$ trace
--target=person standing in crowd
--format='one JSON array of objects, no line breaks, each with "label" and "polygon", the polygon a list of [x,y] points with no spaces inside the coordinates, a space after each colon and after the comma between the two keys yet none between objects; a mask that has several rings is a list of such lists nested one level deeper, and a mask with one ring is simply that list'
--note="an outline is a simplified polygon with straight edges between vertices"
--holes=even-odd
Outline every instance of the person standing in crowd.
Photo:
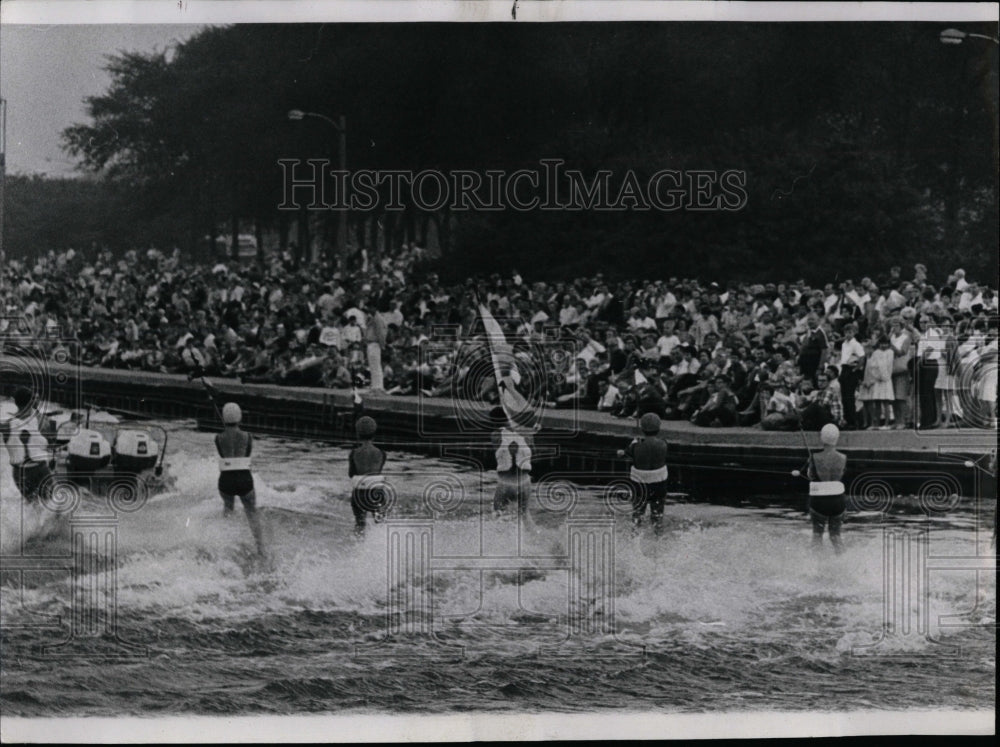
[{"label": "person standing in crowd", "polygon": [[30,389],[19,387],[14,394],[15,413],[8,420],[0,421],[0,435],[8,451],[9,459],[15,484],[24,502],[30,504],[35,503],[45,498],[51,486],[51,472],[49,468],[48,442],[42,434],[39,425],[39,415],[33,408],[33,395]]},{"label": "person standing in crowd", "polygon": [[920,429],[931,429],[937,426],[937,403],[935,395],[935,385],[939,370],[938,364],[940,332],[935,328],[929,314],[921,314],[917,320],[916,328],[919,336],[916,346],[916,397],[918,412],[915,419]]},{"label": "person standing in crowd", "polygon": [[[980,369],[978,379],[979,397],[983,404],[986,427],[996,430],[998,422],[997,403],[998,384],[997,379],[998,357],[998,345],[997,320],[995,316],[989,323],[988,342],[981,348],[980,363]],[[994,451],[994,475],[996,454]]]},{"label": "person standing in crowd", "polygon": [[959,410],[955,413],[961,418],[962,425],[974,427],[981,425],[979,416],[983,410],[979,398],[980,390],[977,379],[977,371],[982,349],[986,342],[984,321],[977,319],[965,320],[955,353],[955,362],[953,370],[955,382],[955,407]]},{"label": "person standing in crowd", "polygon": [[384,393],[385,389],[383,380],[382,353],[387,337],[387,326],[382,314],[377,311],[372,311],[367,314],[364,337],[366,344],[367,360],[371,382],[370,391],[377,393]]},{"label": "person standing in crowd", "polygon": [[[359,444],[352,449],[348,458],[348,475],[352,483],[351,506],[355,521],[354,534],[360,538],[365,535],[367,514],[372,513],[376,523],[381,522],[387,509],[387,489],[383,472],[387,457],[385,452],[372,443],[378,426],[376,422],[371,416],[361,416],[356,422],[355,429]],[[356,396],[355,405],[361,404]]]},{"label": "person standing in crowd", "polygon": [[938,374],[934,384],[938,399],[938,408],[940,415],[938,425],[943,428],[951,427],[954,410],[953,404],[954,376],[952,371],[957,343],[953,327],[947,314],[942,312],[938,320],[946,323],[938,327],[939,335],[936,347],[939,351],[938,362]]},{"label": "person standing in crowd", "polygon": [[219,473],[218,489],[224,504],[223,515],[227,517],[233,514],[236,496],[241,500],[255,543],[259,556],[264,556],[264,548],[261,524],[256,508],[255,487],[250,467],[252,448],[253,444],[251,435],[240,428],[242,412],[238,404],[229,401],[222,407],[223,432],[216,435],[215,442],[219,456]]},{"label": "person standing in crowd", "polygon": [[631,461],[630,474],[633,510],[632,517],[633,527],[636,532],[641,526],[644,515],[648,505],[654,533],[658,536],[662,530],[662,520],[668,484],[667,451],[667,444],[659,435],[661,419],[655,413],[647,413],[640,418],[639,425],[642,435],[632,440],[627,448],[618,452],[619,457],[625,457]]},{"label": "person standing in crowd", "polygon": [[799,354],[798,363],[802,375],[815,382],[816,373],[825,366],[829,351],[829,344],[826,332],[820,325],[818,315],[810,312],[807,317],[807,330],[801,339],[801,345]]},{"label": "person standing in crowd", "polygon": [[820,432],[820,438],[823,448],[820,452],[810,454],[807,475],[810,482],[809,491],[808,508],[813,528],[813,547],[821,547],[824,531],[828,529],[831,542],[838,555],[843,552],[841,533],[846,506],[845,488],[842,480],[846,467],[847,457],[836,449],[839,438],[839,430],[834,424],[826,424]]},{"label": "person standing in crowd", "polygon": [[888,430],[892,412],[891,408],[894,397],[892,385],[892,368],[894,357],[888,337],[881,335],[876,342],[876,349],[872,351],[867,360],[863,385],[865,389],[865,405],[868,417],[868,429]]},{"label": "person standing in crowd", "polygon": [[904,327],[902,318],[898,314],[890,321],[890,346],[893,352],[893,365],[892,372],[894,429],[899,430],[912,426],[911,416],[912,380],[911,368],[912,352],[912,338],[910,332]]},{"label": "person standing in crowd", "polygon": [[853,429],[858,427],[858,413],[855,399],[864,370],[865,362],[865,347],[857,340],[858,326],[853,321],[844,326],[844,338],[840,346],[840,393],[844,408],[844,423],[847,428]]}]

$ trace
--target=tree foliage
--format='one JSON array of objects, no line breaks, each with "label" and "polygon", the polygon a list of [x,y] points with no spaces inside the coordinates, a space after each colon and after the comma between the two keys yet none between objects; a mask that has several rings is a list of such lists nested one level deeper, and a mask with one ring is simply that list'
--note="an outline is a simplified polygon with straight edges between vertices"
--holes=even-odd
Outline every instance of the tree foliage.
[{"label": "tree foliage", "polygon": [[[162,53],[121,53],[108,59],[113,81],[107,92],[87,100],[88,121],[65,130],[66,147],[85,168],[129,190],[131,218],[144,222],[169,213],[180,222],[170,230],[186,246],[232,220],[278,227],[282,184],[278,158],[336,158],[336,133],[320,119],[287,120],[291,108],[347,117],[349,169],[536,169],[541,158],[561,158],[568,168],[633,170],[642,178],[660,169],[735,169],[747,172],[747,205],[737,212],[507,212],[422,215],[409,205],[404,229],[431,218],[446,229],[442,270],[459,275],[515,265],[556,276],[602,268],[633,275],[802,276],[814,279],[876,271],[888,264],[931,260],[963,264],[977,273],[995,273],[997,232],[997,58],[995,44],[942,46],[936,24],[583,24],[249,25],[210,28],[178,46],[171,60]],[[353,218],[357,241],[370,243],[377,220],[386,242],[396,217],[375,212]]]}]

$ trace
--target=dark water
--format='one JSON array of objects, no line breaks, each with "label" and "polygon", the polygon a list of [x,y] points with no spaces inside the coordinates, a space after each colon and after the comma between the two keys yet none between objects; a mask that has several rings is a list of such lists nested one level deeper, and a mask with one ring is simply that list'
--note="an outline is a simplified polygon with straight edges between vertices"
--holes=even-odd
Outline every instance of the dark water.
[{"label": "dark water", "polygon": [[[538,507],[527,524],[490,517],[491,479],[470,466],[392,453],[389,470],[397,504],[392,519],[421,517],[434,572],[406,573],[406,554],[394,554],[387,534],[401,525],[374,525],[362,542],[352,539],[345,450],[268,438],[256,441],[255,473],[270,554],[267,562],[254,561],[243,517],[222,518],[210,434],[192,432],[190,423],[172,423],[170,463],[176,489],[119,518],[113,599],[92,593],[98,572],[73,579],[67,570],[3,575],[0,691],[4,715],[293,714],[297,713],[653,710],[667,713],[724,710],[993,709],[995,701],[995,574],[985,519],[968,510],[945,517],[852,515],[845,528],[848,553],[814,552],[805,515],[776,501],[770,508],[678,503],[668,505],[665,535],[632,537],[623,513],[601,537],[591,561],[575,564],[570,519],[607,517],[602,488],[580,489],[573,515]],[[78,636],[56,652],[40,653],[38,648],[68,638],[75,594],[102,609],[116,610],[118,638]],[[10,471],[3,461],[4,551],[20,536],[12,524]],[[68,554],[68,537],[36,537],[26,544],[30,553]],[[542,497],[549,509],[566,507],[556,490]],[[603,569],[602,586],[580,574],[593,567]]]}]

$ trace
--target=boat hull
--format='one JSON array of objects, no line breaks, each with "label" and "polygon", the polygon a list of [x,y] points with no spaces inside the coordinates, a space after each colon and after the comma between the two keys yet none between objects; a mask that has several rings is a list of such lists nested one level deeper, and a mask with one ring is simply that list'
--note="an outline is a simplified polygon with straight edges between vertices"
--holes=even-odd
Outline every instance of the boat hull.
[{"label": "boat hull", "polygon": [[110,454],[106,454],[101,456],[86,456],[71,454],[67,458],[67,466],[70,471],[75,472],[92,473],[105,468],[110,464]]},{"label": "boat hull", "polygon": [[137,474],[152,469],[156,466],[158,455],[144,455],[146,456],[116,454],[114,461],[114,470],[116,473],[131,474]]}]

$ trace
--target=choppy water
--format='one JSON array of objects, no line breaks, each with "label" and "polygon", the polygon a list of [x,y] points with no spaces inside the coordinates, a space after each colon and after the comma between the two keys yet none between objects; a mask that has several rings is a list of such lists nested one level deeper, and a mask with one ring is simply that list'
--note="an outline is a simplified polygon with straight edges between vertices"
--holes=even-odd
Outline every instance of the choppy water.
[{"label": "choppy water", "polygon": [[[353,540],[345,449],[263,437],[256,439],[255,478],[271,558],[262,564],[252,561],[248,529],[240,514],[223,520],[210,434],[193,432],[193,423],[170,423],[170,470],[177,480],[175,489],[118,520],[115,606],[119,638],[137,650],[108,639],[78,636],[60,657],[37,649],[68,637],[75,593],[85,599],[97,573],[73,579],[67,570],[2,575],[0,694],[5,715],[276,714],[386,710],[396,712],[657,710],[663,712],[753,709],[810,710],[930,708],[993,709],[995,700],[995,574],[985,519],[968,510],[945,517],[854,515],[845,526],[847,554],[812,551],[810,525],[801,511],[777,501],[769,508],[679,503],[668,505],[666,533],[633,538],[624,518],[616,522],[607,591],[587,590],[568,563],[538,558],[566,558],[571,550],[566,513],[537,510],[527,526],[489,517],[490,477],[467,465],[396,453],[389,460],[398,516],[432,517],[432,562],[441,566],[479,563],[480,569],[435,571],[397,584],[390,583],[391,556],[386,524],[374,526],[363,541]],[[928,561],[885,562],[885,530],[914,535],[926,529]],[[9,468],[3,459],[4,552],[18,544]],[[25,553],[68,554],[68,538],[29,539]],[[582,489],[579,507],[601,507],[602,489]],[[926,578],[926,593],[905,597],[897,585]],[[886,601],[897,627],[885,635]]]}]

